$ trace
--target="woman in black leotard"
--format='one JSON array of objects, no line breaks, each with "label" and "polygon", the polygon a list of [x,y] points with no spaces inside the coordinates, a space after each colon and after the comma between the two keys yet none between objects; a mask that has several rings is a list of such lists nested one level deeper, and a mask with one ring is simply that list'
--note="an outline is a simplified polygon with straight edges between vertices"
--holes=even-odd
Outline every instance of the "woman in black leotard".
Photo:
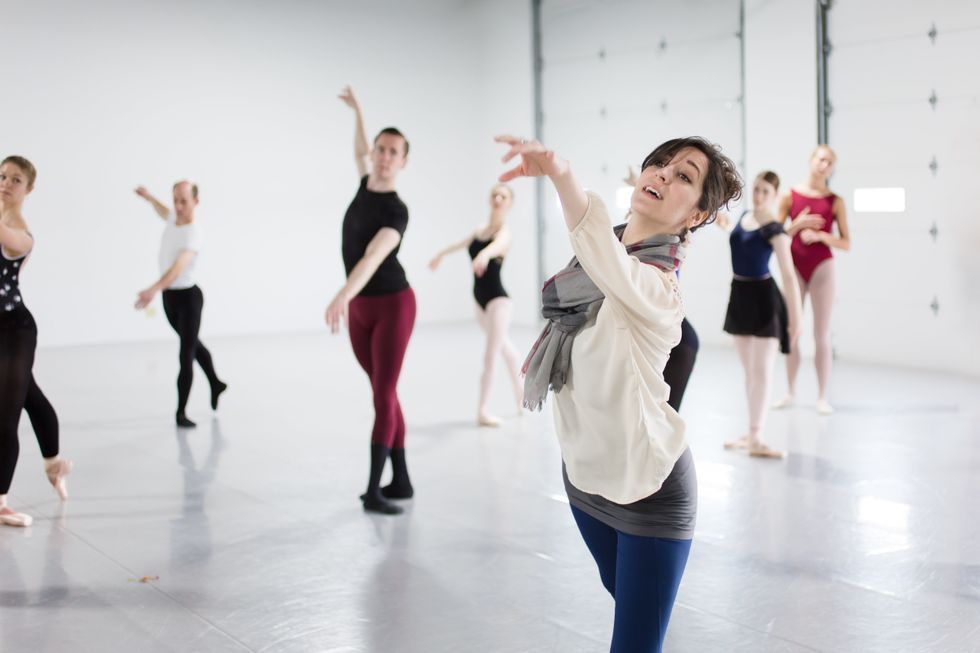
[{"label": "woman in black leotard", "polygon": [[512,302],[503,287],[500,277],[501,266],[511,244],[512,236],[505,219],[513,203],[513,191],[506,184],[499,184],[493,187],[490,198],[491,212],[489,219],[465,238],[445,248],[434,257],[428,266],[435,271],[445,255],[467,248],[471,257],[474,277],[474,295],[477,305],[477,318],[487,337],[484,355],[484,366],[481,378],[477,420],[479,426],[498,426],[500,421],[488,413],[488,403],[497,354],[502,355],[508,369],[518,413],[522,411],[523,387],[519,377],[520,356],[507,335],[512,315]]}]

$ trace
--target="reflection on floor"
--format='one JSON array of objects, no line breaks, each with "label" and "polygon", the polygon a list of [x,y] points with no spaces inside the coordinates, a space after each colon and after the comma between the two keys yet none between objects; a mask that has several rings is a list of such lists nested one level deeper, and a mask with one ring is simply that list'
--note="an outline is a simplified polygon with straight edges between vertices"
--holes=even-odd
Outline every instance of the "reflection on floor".
[{"label": "reflection on floor", "polygon": [[[27,419],[21,425],[22,453],[10,501],[37,519],[30,529],[0,528],[0,647],[4,651],[162,651],[579,652],[606,650],[613,609],[564,503],[557,449],[548,413],[508,419],[499,430],[473,427],[481,340],[473,325],[419,328],[412,344],[400,390],[409,427],[409,461],[418,494],[398,518],[365,515],[357,500],[366,476],[371,407],[368,386],[343,339],[321,335],[214,339],[210,343],[219,371],[232,384],[216,416],[210,417],[203,376],[199,374],[189,414],[200,426],[184,433],[172,427],[176,349],[175,343],[41,350],[35,370],[62,418],[64,452],[77,462],[64,507],[46,484]],[[673,615],[668,652],[980,651],[980,422],[977,411],[980,383],[963,378],[847,364],[837,366],[833,396],[837,414],[822,418],[812,408],[812,384],[803,386],[802,406],[772,415],[768,429],[772,443],[792,452],[786,461],[760,461],[722,450],[721,441],[739,434],[745,420],[739,369],[733,351],[703,349],[683,407],[701,484],[697,538]],[[505,380],[499,378],[497,406],[509,407]],[[525,347],[534,333],[522,329],[519,343]]]}]

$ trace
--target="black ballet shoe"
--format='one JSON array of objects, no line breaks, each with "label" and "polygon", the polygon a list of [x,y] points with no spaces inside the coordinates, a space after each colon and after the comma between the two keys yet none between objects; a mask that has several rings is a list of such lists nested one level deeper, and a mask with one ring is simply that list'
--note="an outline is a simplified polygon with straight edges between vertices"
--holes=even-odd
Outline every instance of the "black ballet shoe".
[{"label": "black ballet shoe", "polygon": [[411,499],[414,495],[414,490],[411,484],[396,484],[394,482],[381,488],[381,492],[382,496],[388,499],[400,500],[403,499]]},{"label": "black ballet shoe", "polygon": [[176,413],[176,423],[178,427],[185,428],[196,428],[196,423],[187,418],[186,414],[182,413]]},{"label": "black ballet shoe", "polygon": [[228,388],[228,385],[223,382],[219,381],[216,385],[211,387],[211,406],[213,410],[217,410],[219,398],[222,393]]},{"label": "black ballet shoe", "polygon": [[379,492],[375,494],[364,493],[360,497],[365,511],[389,515],[395,515],[403,513],[404,509],[386,500]]}]

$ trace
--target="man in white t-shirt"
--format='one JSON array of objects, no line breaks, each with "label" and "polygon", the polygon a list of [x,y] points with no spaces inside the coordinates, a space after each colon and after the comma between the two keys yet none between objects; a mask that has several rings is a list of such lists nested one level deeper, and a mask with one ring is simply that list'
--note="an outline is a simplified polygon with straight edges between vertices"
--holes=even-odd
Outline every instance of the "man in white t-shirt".
[{"label": "man in white t-shirt", "polygon": [[135,192],[150,203],[160,218],[166,221],[159,254],[160,279],[137,295],[136,309],[144,309],[161,290],[163,305],[168,320],[180,338],[180,369],[177,382],[178,398],[176,421],[178,426],[188,428],[196,426],[185,414],[193,377],[193,364],[195,359],[208,378],[211,391],[211,407],[216,410],[219,396],[228,386],[216,376],[210,352],[198,338],[204,299],[202,291],[196,284],[195,270],[200,248],[200,232],[194,221],[194,211],[199,201],[197,185],[185,180],[175,183],[173,187],[174,212],[155,198],[141,185]]}]

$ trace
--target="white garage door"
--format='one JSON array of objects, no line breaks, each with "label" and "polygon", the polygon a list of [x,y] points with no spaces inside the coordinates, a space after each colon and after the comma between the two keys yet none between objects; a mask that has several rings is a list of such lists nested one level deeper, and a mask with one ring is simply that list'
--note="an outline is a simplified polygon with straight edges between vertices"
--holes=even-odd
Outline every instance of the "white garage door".
[{"label": "white garage door", "polygon": [[[742,161],[741,53],[739,36],[740,4],[737,0],[693,0],[684,2],[544,0],[541,8],[543,141],[571,161],[582,185],[599,192],[610,207],[616,207],[616,196],[628,164],[638,165],[656,145],[674,136],[701,135],[719,143],[736,162]],[[545,269],[552,273],[566,263],[571,253],[556,198],[550,187],[545,196]],[[710,240],[724,252],[722,262],[727,273],[727,244],[719,237]],[[697,281],[693,264],[685,283],[688,288]],[[625,206],[613,212],[625,216]]]},{"label": "white garage door", "polygon": [[[927,3],[896,3],[889,0],[835,0],[828,14],[828,37],[832,46],[828,61],[829,141],[839,154],[839,164],[831,186],[849,202],[854,243],[852,252],[839,258],[839,299],[835,326],[837,351],[844,355],[980,373],[977,350],[980,335],[980,209],[980,28],[980,3],[955,0],[938,0]],[[875,209],[861,213],[854,212],[854,189],[880,187],[903,188],[906,196],[905,212],[890,213]]]}]

